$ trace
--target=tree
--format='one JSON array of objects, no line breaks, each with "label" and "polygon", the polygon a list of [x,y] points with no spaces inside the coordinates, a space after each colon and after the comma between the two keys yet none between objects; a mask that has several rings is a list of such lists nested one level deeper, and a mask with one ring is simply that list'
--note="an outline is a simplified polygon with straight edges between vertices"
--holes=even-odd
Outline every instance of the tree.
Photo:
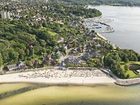
[{"label": "tree", "polygon": [[125,72],[128,70],[129,70],[129,66],[127,65],[124,66]]},{"label": "tree", "polygon": [[9,58],[7,62],[12,63],[16,63],[18,60],[19,55],[18,52],[14,51],[15,50],[11,48],[7,50],[8,52]]},{"label": "tree", "polygon": [[0,68],[3,64],[3,59],[1,53],[0,54]]}]

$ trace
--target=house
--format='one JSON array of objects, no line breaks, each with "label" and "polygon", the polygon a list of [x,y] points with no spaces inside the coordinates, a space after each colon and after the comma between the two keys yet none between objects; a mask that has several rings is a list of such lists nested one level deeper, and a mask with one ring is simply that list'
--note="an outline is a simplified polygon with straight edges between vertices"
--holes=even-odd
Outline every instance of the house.
[{"label": "house", "polygon": [[24,69],[28,68],[27,67],[25,63],[20,61],[21,62],[19,62],[16,64],[8,65],[3,68],[4,71],[14,71]]},{"label": "house", "polygon": [[13,14],[7,11],[0,11],[0,18],[5,19],[11,19],[11,16]]},{"label": "house", "polygon": [[15,64],[11,64],[13,65],[8,65],[3,68],[4,71],[14,71],[18,69],[17,65]]},{"label": "house", "polygon": [[76,56],[70,56],[64,60],[64,63],[67,64],[80,64],[81,58]]},{"label": "house", "polygon": [[25,63],[21,61],[18,61],[20,62],[15,65],[18,67],[18,70],[22,69],[26,69],[27,67]]},{"label": "house", "polygon": [[139,73],[140,75],[140,69],[135,71],[137,72],[135,73]]},{"label": "house", "polygon": [[64,42],[64,38],[62,36],[58,41],[58,43],[63,43]]}]

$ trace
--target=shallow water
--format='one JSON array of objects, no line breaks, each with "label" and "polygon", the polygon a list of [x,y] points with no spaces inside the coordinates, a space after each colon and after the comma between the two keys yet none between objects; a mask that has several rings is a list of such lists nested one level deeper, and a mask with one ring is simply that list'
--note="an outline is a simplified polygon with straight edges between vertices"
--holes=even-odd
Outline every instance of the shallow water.
[{"label": "shallow water", "polygon": [[0,100],[0,105],[140,105],[140,99],[139,101],[140,94],[139,89],[140,91],[140,86],[122,87],[114,85],[97,85],[95,86],[90,87],[84,86],[52,86],[38,89],[30,91],[17,95],[4,99]]},{"label": "shallow water", "polygon": [[109,19],[113,20],[107,23],[112,26],[115,30],[115,32],[113,33],[103,33],[104,36],[113,43],[117,45],[122,48],[125,48],[132,49],[140,53],[140,22],[140,7],[128,7],[106,6],[90,6],[91,8],[95,8],[99,10],[103,13],[103,18]]}]

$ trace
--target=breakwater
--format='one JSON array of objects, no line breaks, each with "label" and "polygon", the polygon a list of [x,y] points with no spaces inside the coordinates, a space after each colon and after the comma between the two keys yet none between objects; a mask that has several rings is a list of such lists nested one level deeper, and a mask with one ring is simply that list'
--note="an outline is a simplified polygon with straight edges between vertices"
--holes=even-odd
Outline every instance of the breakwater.
[{"label": "breakwater", "polygon": [[122,86],[128,86],[140,84],[140,78],[136,78],[132,79],[116,79],[115,85],[116,84]]}]

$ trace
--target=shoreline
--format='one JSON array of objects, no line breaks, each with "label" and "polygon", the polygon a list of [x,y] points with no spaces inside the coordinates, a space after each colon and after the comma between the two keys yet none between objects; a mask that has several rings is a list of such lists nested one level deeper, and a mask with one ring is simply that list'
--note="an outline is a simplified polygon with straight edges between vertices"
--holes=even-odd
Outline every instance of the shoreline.
[{"label": "shoreline", "polygon": [[[1,75],[0,78],[0,84],[7,83],[28,83],[43,84],[52,86],[55,85],[71,85],[84,86],[99,85],[110,84],[114,84],[120,86],[129,86],[136,85],[140,84],[140,78],[126,79],[120,79],[118,78],[114,75],[105,70],[101,69],[98,69],[94,71],[96,71],[100,72],[98,76],[84,77],[81,76],[77,77],[67,76],[69,77],[51,77],[50,75],[49,79],[47,76],[43,76],[43,74],[48,70],[31,71],[16,73]],[[40,76],[36,77],[28,77],[28,75],[33,75],[37,73],[39,73]],[[64,72],[63,70],[51,69],[49,72],[53,70],[56,71],[61,72],[59,73]],[[65,72],[71,72],[76,71],[74,70],[68,70]],[[83,70],[75,70],[77,71],[82,73],[83,71]],[[91,70],[85,70],[86,71],[90,72],[89,73],[93,71]]]},{"label": "shoreline", "polygon": [[140,83],[140,78],[134,78],[132,79],[117,79],[115,83],[117,85],[122,86],[126,86],[139,85]]},{"label": "shoreline", "polygon": [[[115,84],[121,86],[130,86],[140,84],[140,78],[126,79],[122,79],[118,78],[114,75],[113,74],[106,71],[106,74],[110,75],[114,80],[115,78]],[[91,21],[96,23],[97,22],[98,22],[104,25],[107,25],[105,21],[101,20],[102,17],[95,17],[97,18],[93,18],[85,19],[86,22],[86,20]],[[101,34],[100,32],[96,32],[96,35],[103,40],[108,42],[110,44],[115,48],[118,47],[117,45],[110,43],[108,39]],[[110,24],[109,27],[111,27]]]},{"label": "shoreline", "polygon": [[82,78],[78,78],[78,80],[79,81],[74,81],[77,79],[74,78],[70,80],[74,80],[72,81],[68,81],[66,82],[65,80],[61,81],[58,81],[58,78],[56,82],[56,80],[48,81],[44,81],[42,82],[38,80],[39,81],[35,80],[34,81],[32,80],[28,80],[20,81],[22,80],[18,81],[4,81],[0,82],[0,84],[4,84],[15,83],[26,83],[39,84],[43,84],[51,86],[59,85],[57,86],[61,85],[59,86],[63,85],[64,87],[66,84],[66,86],[70,85],[77,86],[85,86],[100,85],[111,84],[115,84],[115,82],[110,82],[112,81],[105,82],[104,80],[107,78],[99,78],[103,80],[99,82],[100,81],[96,82],[95,83],[95,78],[93,78],[94,80],[93,81],[91,80],[88,82],[87,83],[88,78],[86,81],[82,82],[82,80],[80,83],[79,79],[80,79]]},{"label": "shoreline", "polygon": [[[61,76],[63,77],[59,78],[61,77],[51,77],[51,75],[48,79],[47,75],[44,74],[44,73],[48,70],[44,70],[36,72],[39,73],[41,75],[37,77],[31,77],[31,75],[35,75],[36,71],[35,73],[34,71],[26,72],[24,74],[24,72],[12,74],[1,75],[0,78],[0,83],[18,83],[22,82],[29,83],[37,83],[49,85],[88,85],[105,84],[115,84],[115,80],[109,76],[102,72],[100,71],[102,70],[96,70],[94,71],[99,72],[98,76],[90,76],[92,77],[86,76],[88,77],[76,76],[74,77],[75,74],[74,73],[71,77],[71,72],[75,72],[75,70],[70,70],[64,71],[70,75],[66,77]],[[81,73],[82,76],[83,71],[84,70],[76,70],[77,73]],[[53,70],[56,71],[60,74],[62,74],[63,70]],[[88,70],[84,73],[91,73],[91,75],[93,71]],[[54,71],[49,71],[47,72],[51,74]],[[43,73],[44,75],[43,77]],[[30,76],[27,76],[28,75]]]},{"label": "shoreline", "polygon": [[84,27],[88,28],[90,30],[94,30],[99,33],[112,33],[116,30],[114,30],[112,26],[111,28],[111,25],[107,24],[108,23],[114,20],[109,19],[105,19],[101,17],[103,16],[98,16],[100,17],[88,18],[83,19],[84,22],[83,23]]},{"label": "shoreline", "polygon": [[126,79],[121,79],[117,77],[112,73],[106,70],[102,69],[101,70],[108,75],[110,75],[110,77],[111,77],[116,81],[114,82],[116,85],[123,86],[129,86],[136,85],[140,84],[140,78],[136,78]]},{"label": "shoreline", "polygon": [[97,33],[97,36],[106,41],[108,41],[108,39],[99,33],[97,31],[96,35]]}]

